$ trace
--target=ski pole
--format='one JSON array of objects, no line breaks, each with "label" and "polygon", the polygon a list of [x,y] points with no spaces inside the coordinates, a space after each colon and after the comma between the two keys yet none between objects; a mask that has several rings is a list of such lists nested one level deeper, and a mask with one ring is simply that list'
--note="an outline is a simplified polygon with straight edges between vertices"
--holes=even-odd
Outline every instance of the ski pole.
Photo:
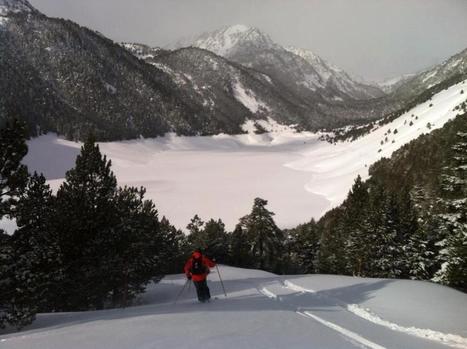
[{"label": "ski pole", "polygon": [[187,279],[183,287],[179,293],[178,294],[175,300],[174,305],[176,304],[182,294],[186,287],[189,282],[189,280]]},{"label": "ski pole", "polygon": [[222,280],[220,272],[218,267],[216,263],[216,267],[219,277],[222,287],[225,297],[227,297],[227,296],[223,282],[223,280]]}]

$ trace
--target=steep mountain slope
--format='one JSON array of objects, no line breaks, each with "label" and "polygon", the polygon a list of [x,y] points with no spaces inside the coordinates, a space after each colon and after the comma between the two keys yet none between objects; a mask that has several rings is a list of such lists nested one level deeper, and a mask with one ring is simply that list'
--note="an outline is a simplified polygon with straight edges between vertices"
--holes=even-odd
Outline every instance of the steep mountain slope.
[{"label": "steep mountain slope", "polygon": [[[213,109],[217,116],[219,109],[228,106],[224,103],[216,104],[212,102],[216,99],[223,100],[230,99],[229,108],[219,110],[226,115],[232,115],[232,121],[242,120],[243,117],[235,117],[236,110],[235,105],[239,100],[252,113],[247,120],[266,119],[271,118],[277,122],[295,126],[302,130],[316,130],[324,128],[330,129],[354,123],[363,123],[380,117],[393,108],[381,98],[375,98],[370,101],[350,99],[347,95],[342,97],[325,98],[320,92],[307,91],[293,83],[294,87],[285,84],[277,74],[273,77],[255,68],[242,64],[233,62],[210,51],[193,47],[187,47],[171,51],[148,48],[146,45],[134,44],[122,44],[131,52],[149,63],[170,73],[180,88],[198,99],[203,95],[203,106]],[[303,59],[285,50],[287,55],[295,57],[306,66],[310,65]],[[238,82],[240,75],[248,87],[239,86]],[[287,75],[287,65],[283,66],[284,71],[278,75]],[[186,81],[196,82],[196,87]],[[326,76],[327,81],[331,84],[331,80]],[[204,85],[204,90],[198,87]],[[265,108],[258,108],[260,104]],[[259,109],[264,112],[258,114]],[[322,78],[317,75],[317,80]]]},{"label": "steep mountain slope", "polygon": [[288,47],[287,50],[301,57],[313,66],[322,79],[326,84],[329,87],[342,92],[354,99],[368,99],[381,97],[383,94],[379,86],[373,86],[359,82],[352,78],[343,70],[330,64],[320,57],[308,50],[304,49],[300,49],[292,47]]},{"label": "steep mountain slope", "polygon": [[378,87],[365,85],[354,81],[344,72],[327,64],[326,62],[309,51],[291,48],[287,49],[272,41],[270,37],[256,28],[241,25],[229,26],[213,32],[204,34],[193,42],[193,46],[203,48],[246,66],[254,68],[266,74],[280,82],[299,95],[307,98],[316,97],[317,93],[328,101],[337,101],[351,99],[369,99],[385,95]]},{"label": "steep mountain slope", "polygon": [[[218,120],[223,120],[225,124],[229,124],[228,133],[242,133],[238,126],[243,126],[246,120],[262,120],[288,125],[295,125],[300,129],[314,129],[324,126],[329,120],[314,106],[308,104],[290,92],[279,83],[266,75],[227,60],[207,50],[190,47],[145,59],[146,61],[172,75],[175,80],[179,81],[179,88],[185,91],[188,96],[192,90],[197,93],[192,97],[201,102],[204,107],[217,116]],[[258,130],[262,127],[256,123]]]},{"label": "steep mountain slope", "polygon": [[0,28],[0,68],[3,75],[0,81],[0,110],[4,111],[0,117],[10,114],[18,115],[27,121],[33,133],[39,128],[46,131],[53,130],[73,138],[81,138],[91,130],[101,139],[129,138],[160,135],[170,130],[191,133],[191,120],[203,109],[194,104],[189,105],[180,94],[177,87],[167,73],[149,66],[109,40],[94,32],[69,21],[49,18],[35,10],[25,1],[11,0],[3,6],[3,24]]},{"label": "steep mountain slope", "polygon": [[393,98],[398,99],[406,99],[418,95],[431,88],[448,80],[456,79],[458,81],[467,78],[467,48],[461,52],[451,57],[445,61],[408,79],[393,92]]}]

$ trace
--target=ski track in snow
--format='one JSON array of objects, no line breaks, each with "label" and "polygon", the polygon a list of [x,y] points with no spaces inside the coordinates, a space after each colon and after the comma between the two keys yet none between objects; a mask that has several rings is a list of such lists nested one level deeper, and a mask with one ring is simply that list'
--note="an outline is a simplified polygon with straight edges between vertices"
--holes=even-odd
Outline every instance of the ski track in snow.
[{"label": "ski track in snow", "polygon": [[[458,335],[448,334],[428,329],[422,329],[414,327],[405,327],[382,319],[368,310],[362,308],[356,304],[346,304],[336,298],[328,296],[324,294],[320,294],[319,297],[329,298],[336,302],[339,306],[364,319],[375,324],[383,326],[392,330],[427,339],[439,342],[455,348],[463,349],[467,348],[467,338]],[[297,310],[298,313],[307,315],[324,324],[352,338],[352,332],[344,329],[334,324],[325,321],[307,311],[301,312]],[[307,289],[295,284],[288,280],[284,280],[284,287],[297,292],[316,294],[316,290]],[[277,299],[282,299],[265,287],[263,287],[261,292],[270,298]],[[372,343],[365,344],[364,342],[354,338],[361,343],[371,348],[385,348],[380,346],[372,347]]]},{"label": "ski track in snow", "polygon": [[[219,298],[208,304],[198,304],[195,300],[194,288],[187,288],[176,305],[174,301],[185,281],[184,275],[169,275],[159,283],[149,285],[138,306],[121,309],[68,313],[39,314],[35,323],[21,333],[0,332],[0,347],[7,349],[69,349],[190,348],[197,348],[201,346],[205,349],[264,348],[349,349],[361,348],[376,349],[443,349],[447,343],[431,340],[396,331],[358,316],[346,308],[345,297],[358,295],[360,300],[372,299],[383,305],[391,304],[387,292],[393,297],[400,297],[397,289],[376,280],[340,276],[308,275],[283,277],[262,271],[220,266],[228,297],[224,296],[218,275],[213,272],[208,281],[213,297]],[[429,296],[429,302],[444,300],[445,305],[454,297],[457,308],[462,309],[467,302],[465,295],[442,286],[417,281],[391,280],[391,282],[402,285],[405,291],[422,291]],[[449,306],[444,305],[440,315],[445,319],[452,318]],[[363,284],[372,286],[354,289],[348,285]],[[405,313],[398,313],[398,319],[407,319],[409,310]],[[421,304],[417,299],[413,307],[425,307],[425,301]],[[338,298],[328,295],[334,291],[338,290]]]},{"label": "ski track in snow", "polygon": [[428,329],[421,329],[414,327],[404,327],[394,323],[384,320],[368,311],[362,308],[355,304],[351,304],[347,306],[348,310],[358,316],[371,322],[391,329],[392,330],[405,333],[419,337],[428,339],[440,342],[455,348],[463,349],[467,348],[467,339],[457,335],[450,334],[446,334],[441,332]]}]

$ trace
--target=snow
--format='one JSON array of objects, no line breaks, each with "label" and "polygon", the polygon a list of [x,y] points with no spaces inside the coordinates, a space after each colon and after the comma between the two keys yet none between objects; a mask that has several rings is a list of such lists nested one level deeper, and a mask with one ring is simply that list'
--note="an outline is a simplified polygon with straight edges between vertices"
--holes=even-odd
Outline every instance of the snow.
[{"label": "snow", "polygon": [[0,0],[0,16],[6,16],[10,13],[28,12],[32,11],[32,7],[27,1],[23,0]]},{"label": "snow", "polygon": [[262,33],[256,28],[241,24],[225,27],[213,32],[204,34],[193,42],[190,46],[206,49],[221,56],[226,57],[235,50],[236,46],[245,42],[254,43],[270,46],[274,45],[271,39],[266,35]]},{"label": "snow", "polygon": [[253,113],[257,113],[259,111],[269,111],[270,109],[266,104],[261,101],[254,95],[253,91],[247,89],[237,80],[233,86],[233,93],[235,98]]},{"label": "snow", "polygon": [[4,216],[1,220],[0,218],[0,229],[4,230],[6,234],[13,235],[13,234],[18,227],[17,228],[16,220],[14,219],[9,219],[5,217]]},{"label": "snow", "polygon": [[[432,130],[440,128],[449,120],[457,116],[457,111],[452,110],[467,98],[459,92],[467,87],[467,81],[463,81],[435,95],[432,99],[415,107],[392,122],[373,131],[369,134],[352,142],[343,142],[333,145],[322,143],[304,151],[302,159],[286,164],[290,168],[300,171],[312,172],[312,178],[305,186],[306,190],[313,194],[320,195],[331,201],[331,206],[339,205],[345,198],[355,178],[359,175],[364,179],[368,178],[368,169],[370,165],[383,157],[390,157],[392,153],[405,144]],[[426,127],[429,122],[431,126],[431,130]],[[387,136],[389,141],[384,142]],[[393,133],[397,128],[397,134]]]},{"label": "snow", "polygon": [[[206,137],[178,137],[170,134],[160,138],[105,143],[101,143],[101,149],[112,161],[112,166],[120,185],[146,186],[147,197],[154,200],[161,216],[166,215],[173,224],[183,230],[196,213],[205,219],[220,218],[225,222],[228,229],[233,229],[239,218],[249,213],[255,196],[269,200],[269,209],[276,213],[276,222],[282,228],[290,228],[314,218],[318,218],[331,208],[341,203],[350,189],[356,176],[368,177],[368,167],[383,156],[388,157],[397,149],[422,134],[438,128],[457,114],[452,109],[467,98],[460,90],[467,89],[467,82],[464,81],[434,96],[432,100],[422,104],[390,123],[355,141],[332,144],[319,140],[320,134],[298,133],[291,128],[258,135],[254,134],[254,121],[247,121],[250,133],[233,136],[224,134]],[[67,170],[73,167],[80,145],[49,134],[29,141],[29,152],[25,159],[31,173],[35,170],[44,174],[53,188],[58,188]],[[381,146],[380,142],[385,139],[385,132],[389,140]],[[432,126],[431,130],[426,127],[429,121]],[[408,126],[411,120],[414,126]]]},{"label": "snow", "polygon": [[[6,349],[26,349],[30,348],[69,349],[185,348],[236,348],[274,348],[351,349],[355,348],[388,349],[411,348],[415,349],[460,348],[459,343],[444,342],[437,338],[421,338],[412,334],[396,331],[357,315],[347,310],[346,304],[355,304],[376,311],[383,309],[391,310],[392,302],[397,300],[397,308],[391,321],[401,326],[407,323],[416,326],[422,321],[429,321],[433,331],[446,334],[450,333],[462,340],[466,338],[467,313],[458,311],[467,307],[467,295],[445,287],[424,282],[401,280],[367,279],[326,275],[280,276],[262,271],[219,266],[227,293],[224,297],[219,277],[215,270],[210,274],[208,284],[215,299],[210,303],[202,304],[196,303],[193,285],[189,285],[175,305],[174,300],[186,281],[182,275],[169,275],[158,284],[150,284],[136,306],[122,309],[69,313],[39,314],[35,323],[20,333],[3,330],[0,334],[0,347]],[[317,289],[317,293],[299,292],[293,289],[292,284],[305,288]],[[430,318],[426,316],[436,312],[436,316]]]},{"label": "snow", "polygon": [[349,311],[369,321],[379,325],[384,326],[393,330],[396,331],[402,332],[420,337],[438,341],[445,343],[453,347],[463,348],[467,347],[467,339],[457,335],[447,334],[438,331],[434,331],[429,329],[421,329],[414,327],[404,327],[394,323],[384,320],[368,311],[354,304],[350,304],[347,308]]}]

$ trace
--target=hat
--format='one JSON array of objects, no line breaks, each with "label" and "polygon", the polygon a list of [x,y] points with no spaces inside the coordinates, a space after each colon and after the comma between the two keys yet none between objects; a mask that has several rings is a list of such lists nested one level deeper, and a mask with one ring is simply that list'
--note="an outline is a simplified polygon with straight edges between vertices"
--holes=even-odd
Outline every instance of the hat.
[{"label": "hat", "polygon": [[194,251],[192,255],[193,257],[193,258],[197,259],[201,257],[202,256],[200,252],[197,250],[195,251]]}]

